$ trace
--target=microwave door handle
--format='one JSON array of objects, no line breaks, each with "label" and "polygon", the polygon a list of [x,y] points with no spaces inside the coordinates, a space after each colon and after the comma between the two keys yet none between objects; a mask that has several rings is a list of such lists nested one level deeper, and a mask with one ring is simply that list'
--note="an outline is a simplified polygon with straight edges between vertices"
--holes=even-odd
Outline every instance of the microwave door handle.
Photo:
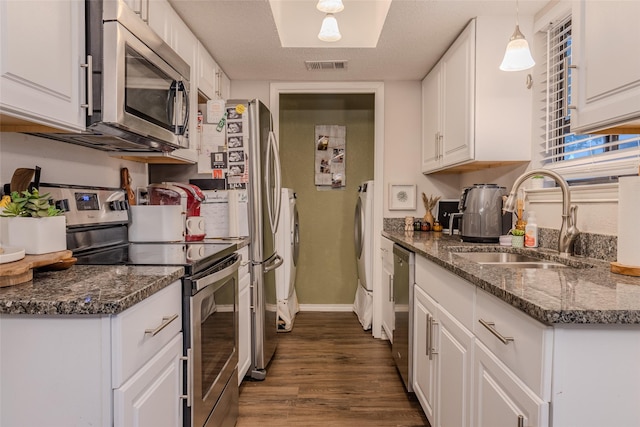
[{"label": "microwave door handle", "polygon": [[167,95],[166,107],[167,119],[175,131],[177,125],[176,121],[176,117],[174,113],[175,108],[176,92],[177,81],[174,80],[171,84],[170,88]]},{"label": "microwave door handle", "polygon": [[183,82],[179,82],[179,89],[183,94],[183,102],[185,113],[183,124],[179,130],[178,134],[183,136],[186,132],[189,120],[189,95]]}]

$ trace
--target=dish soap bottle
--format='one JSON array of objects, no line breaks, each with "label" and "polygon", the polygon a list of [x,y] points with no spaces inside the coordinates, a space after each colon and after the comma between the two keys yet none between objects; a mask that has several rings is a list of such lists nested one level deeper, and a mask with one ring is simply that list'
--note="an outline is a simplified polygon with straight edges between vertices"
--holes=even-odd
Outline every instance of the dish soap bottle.
[{"label": "dish soap bottle", "polygon": [[524,247],[538,247],[538,232],[537,223],[534,210],[529,212],[527,223],[525,227],[525,232]]}]

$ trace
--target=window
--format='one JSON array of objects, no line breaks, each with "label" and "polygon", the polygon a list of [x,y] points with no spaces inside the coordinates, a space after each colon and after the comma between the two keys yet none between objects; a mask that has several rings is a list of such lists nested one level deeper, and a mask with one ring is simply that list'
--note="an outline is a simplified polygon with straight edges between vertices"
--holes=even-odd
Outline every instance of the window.
[{"label": "window", "polygon": [[640,135],[577,135],[570,131],[571,111],[571,76],[572,72],[571,63],[572,42],[571,35],[571,16],[549,26],[546,35],[546,69],[544,73],[544,82],[546,86],[544,97],[546,107],[543,113],[543,150],[542,155],[544,167],[560,172],[568,180],[579,180],[617,176],[628,174],[637,174],[640,163]]}]

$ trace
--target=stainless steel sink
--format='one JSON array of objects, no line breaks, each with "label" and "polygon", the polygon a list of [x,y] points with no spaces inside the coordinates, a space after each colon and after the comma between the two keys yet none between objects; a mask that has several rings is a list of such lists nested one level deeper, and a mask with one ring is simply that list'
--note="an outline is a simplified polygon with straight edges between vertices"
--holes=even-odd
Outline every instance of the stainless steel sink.
[{"label": "stainless steel sink", "polygon": [[557,268],[568,267],[565,264],[558,262],[536,258],[530,256],[512,253],[488,252],[460,252],[453,255],[455,255],[480,264],[487,264],[514,268]]}]

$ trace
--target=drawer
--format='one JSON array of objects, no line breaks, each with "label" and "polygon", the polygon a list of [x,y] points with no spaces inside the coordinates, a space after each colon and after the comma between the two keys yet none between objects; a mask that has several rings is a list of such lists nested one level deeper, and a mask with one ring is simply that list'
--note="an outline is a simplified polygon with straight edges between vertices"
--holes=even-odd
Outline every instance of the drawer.
[{"label": "drawer", "polygon": [[[512,371],[529,387],[538,395],[544,398],[549,397],[550,387],[553,328],[546,326],[486,292],[478,289],[476,297],[476,311],[474,325],[474,331],[477,338],[503,363]],[[504,343],[495,335],[491,332],[490,328],[497,334],[514,339]],[[483,325],[481,321],[488,325]]]},{"label": "drawer", "polygon": [[473,318],[475,294],[475,286],[445,269],[421,256],[416,256],[415,271],[415,277],[416,285],[422,289],[469,330],[473,330]]},{"label": "drawer", "polygon": [[181,281],[177,281],[111,319],[112,333],[112,388],[118,388],[132,375],[156,354],[182,330],[182,302]]},{"label": "drawer", "polygon": [[240,266],[238,272],[238,277],[240,281],[244,276],[249,274],[250,259],[249,256],[249,246],[245,246],[240,249],[236,252],[242,257]]}]

